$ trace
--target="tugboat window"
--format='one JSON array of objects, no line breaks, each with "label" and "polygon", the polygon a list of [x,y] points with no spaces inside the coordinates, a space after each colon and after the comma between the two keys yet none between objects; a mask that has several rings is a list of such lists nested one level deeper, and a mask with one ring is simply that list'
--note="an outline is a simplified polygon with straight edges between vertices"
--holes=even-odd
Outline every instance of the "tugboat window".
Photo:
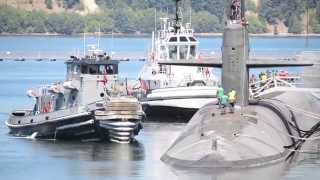
[{"label": "tugboat window", "polygon": [[107,74],[114,74],[113,65],[107,65],[107,71],[106,69]]},{"label": "tugboat window", "polygon": [[106,73],[106,69],[105,65],[100,65],[99,68],[99,74],[105,74]]},{"label": "tugboat window", "polygon": [[80,66],[78,65],[74,66],[73,67],[73,73],[76,74],[77,74],[78,70],[79,72]]},{"label": "tugboat window", "polygon": [[89,74],[97,74],[98,72],[98,66],[94,65],[93,66],[89,66]]},{"label": "tugboat window", "polygon": [[84,74],[88,73],[87,72],[87,65],[82,65],[81,69],[81,73]]},{"label": "tugboat window", "polygon": [[69,74],[70,73],[72,69],[71,64],[68,64],[67,67],[67,73]]}]

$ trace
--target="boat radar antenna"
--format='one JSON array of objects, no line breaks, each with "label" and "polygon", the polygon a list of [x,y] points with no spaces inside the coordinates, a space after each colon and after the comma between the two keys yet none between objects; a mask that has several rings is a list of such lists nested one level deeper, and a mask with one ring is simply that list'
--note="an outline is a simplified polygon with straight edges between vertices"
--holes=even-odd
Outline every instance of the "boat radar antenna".
[{"label": "boat radar antenna", "polygon": [[183,1],[181,0],[175,0],[176,5],[175,16],[175,20],[174,18],[175,22],[174,29],[175,29],[175,33],[176,33],[180,30],[181,26],[181,22],[182,18],[179,14],[179,8],[180,10],[179,2]]}]

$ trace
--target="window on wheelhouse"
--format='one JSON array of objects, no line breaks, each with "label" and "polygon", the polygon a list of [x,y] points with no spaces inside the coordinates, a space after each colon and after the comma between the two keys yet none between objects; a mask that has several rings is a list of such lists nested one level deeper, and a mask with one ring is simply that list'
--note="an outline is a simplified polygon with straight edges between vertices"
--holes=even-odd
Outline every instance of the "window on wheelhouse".
[{"label": "window on wheelhouse", "polygon": [[118,70],[116,65],[109,64],[107,65],[99,65],[99,73],[100,75],[105,74],[111,75],[112,74],[117,74],[117,72]]},{"label": "window on wheelhouse", "polygon": [[180,47],[179,54],[179,58],[183,60],[187,59],[188,51],[188,45],[181,45]]},{"label": "window on wheelhouse", "polygon": [[171,37],[169,40],[169,42],[177,42],[177,37]]},{"label": "window on wheelhouse", "polygon": [[176,45],[169,45],[169,58],[172,60],[177,60],[177,51],[178,49]]},{"label": "window on wheelhouse", "polygon": [[80,67],[79,65],[71,64],[67,64],[67,80],[70,80],[73,76],[74,75],[78,74],[80,71]]},{"label": "window on wheelhouse", "polygon": [[196,39],[193,37],[189,37],[189,40],[192,42],[196,42]]},{"label": "window on wheelhouse", "polygon": [[88,68],[88,73],[94,75],[98,74],[98,65],[89,65]]},{"label": "window on wheelhouse", "polygon": [[189,59],[195,59],[196,57],[196,45],[191,45],[190,48],[190,52]]},{"label": "window on wheelhouse", "polygon": [[118,72],[118,70],[117,65],[111,64],[102,64],[98,65],[82,65],[81,69],[81,73],[84,74],[96,75],[111,74],[117,74]]},{"label": "window on wheelhouse", "polygon": [[165,46],[161,46],[160,48],[160,52],[159,56],[160,54],[160,59],[164,60],[167,59],[167,54],[166,47]]},{"label": "window on wheelhouse", "polygon": [[178,39],[180,39],[180,42],[188,42],[188,39],[184,36],[182,36]]}]

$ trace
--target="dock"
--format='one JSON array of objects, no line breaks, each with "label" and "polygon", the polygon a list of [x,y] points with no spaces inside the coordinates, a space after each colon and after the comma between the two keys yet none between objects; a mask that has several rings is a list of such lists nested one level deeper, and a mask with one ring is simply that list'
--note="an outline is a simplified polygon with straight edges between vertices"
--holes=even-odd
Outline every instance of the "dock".
[{"label": "dock", "polygon": [[[0,51],[0,59],[7,60],[14,60],[18,61],[31,60],[40,60],[38,61],[45,60],[66,60],[70,59],[70,55],[71,56],[83,57],[84,53],[76,53],[73,51],[40,51],[42,52],[36,51]],[[115,59],[123,61],[136,60],[144,61],[144,60],[148,59],[148,57],[147,53],[143,52],[117,52],[112,54],[112,58]]]}]

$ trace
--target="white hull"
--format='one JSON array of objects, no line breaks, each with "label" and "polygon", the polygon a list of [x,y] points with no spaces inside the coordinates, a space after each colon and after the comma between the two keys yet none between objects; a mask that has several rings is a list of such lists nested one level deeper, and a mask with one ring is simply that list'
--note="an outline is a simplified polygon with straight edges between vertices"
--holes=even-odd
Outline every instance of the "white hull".
[{"label": "white hull", "polygon": [[212,102],[216,101],[216,98],[194,98],[190,97],[192,98],[182,99],[172,99],[164,100],[148,101],[141,104],[155,107],[172,107],[190,109],[199,109],[205,105]]},{"label": "white hull", "polygon": [[182,87],[172,88],[158,89],[153,91],[147,96],[147,100],[141,104],[149,106],[174,107],[190,109],[198,109],[211,102],[216,101],[216,87],[198,86],[194,86],[192,87]]}]

